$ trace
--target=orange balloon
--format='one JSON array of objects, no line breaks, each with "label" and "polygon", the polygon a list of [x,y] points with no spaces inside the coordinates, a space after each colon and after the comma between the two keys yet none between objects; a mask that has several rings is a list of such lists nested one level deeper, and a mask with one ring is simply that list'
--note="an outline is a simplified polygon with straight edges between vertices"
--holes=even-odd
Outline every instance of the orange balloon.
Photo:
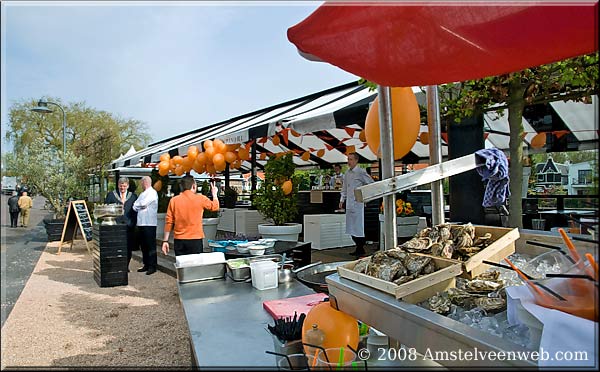
[{"label": "orange balloon", "polygon": [[183,162],[182,165],[184,172],[189,172],[192,168],[195,161],[189,158],[189,157],[185,157]]},{"label": "orange balloon", "polygon": [[214,154],[212,159],[215,166],[215,168],[217,168],[225,164],[225,160],[224,155],[220,153],[215,153],[217,154]]},{"label": "orange balloon", "polygon": [[540,133],[539,133],[534,136],[531,141],[530,144],[532,148],[541,148],[545,146],[546,144],[546,133],[542,133],[544,132]]},{"label": "orange balloon", "polygon": [[205,169],[205,164],[201,164],[196,160],[193,165],[192,169],[198,173],[200,174],[204,173]]},{"label": "orange balloon", "polygon": [[206,153],[204,152],[199,152],[197,156],[195,162],[199,164],[200,165],[204,165],[206,162]]},{"label": "orange balloon", "polygon": [[211,140],[205,140],[203,144],[204,149],[206,150],[211,147],[213,147],[213,141]]},{"label": "orange balloon", "polygon": [[222,172],[226,169],[227,165],[224,161],[222,163],[216,164],[215,163],[214,167],[217,172]]},{"label": "orange balloon", "polygon": [[317,152],[317,157],[321,157],[325,154],[325,150],[323,149],[319,149]]},{"label": "orange balloon", "polygon": [[223,141],[219,139],[215,139],[213,142],[213,147],[215,148],[215,152],[218,153],[224,154],[227,150],[226,145]]},{"label": "orange balloon", "polygon": [[301,135],[300,133],[292,129],[290,131],[292,135],[292,136],[296,137],[300,137]]},{"label": "orange balloon", "polygon": [[282,184],[282,188],[284,195],[288,195],[292,192],[293,186],[292,182],[289,179]]},{"label": "orange balloon", "polygon": [[[329,302],[323,302],[313,307],[308,313],[303,323],[302,332],[302,342],[306,343],[305,335],[307,330],[312,329],[312,324],[317,324],[318,328],[323,331],[325,336],[323,344],[323,348],[345,347],[349,345],[356,350],[359,340],[359,332],[358,323],[356,319],[349,315],[340,311],[334,309]],[[305,351],[308,352],[308,349],[305,345]]]},{"label": "orange balloon", "polygon": [[162,188],[162,181],[160,180],[158,180],[154,183],[153,187],[158,193]]},{"label": "orange balloon", "polygon": [[170,168],[169,166],[169,168],[171,171],[175,169],[176,165],[172,157],[169,161]]},{"label": "orange balloon", "polygon": [[234,169],[239,169],[241,167],[242,163],[242,161],[241,160],[237,160],[232,164]]},{"label": "orange balloon", "polygon": [[160,176],[165,176],[169,173],[169,169],[165,170],[163,169],[159,169],[158,173],[159,173]]},{"label": "orange balloon", "polygon": [[427,132],[421,132],[419,136],[420,142],[424,145],[428,145],[429,143],[429,133]]},{"label": "orange balloon", "polygon": [[215,147],[208,147],[205,151],[207,161],[209,159],[213,159],[213,158],[216,153],[216,151]]},{"label": "orange balloon", "polygon": [[[420,114],[418,104],[415,96],[410,87],[393,87],[391,91],[392,117],[392,122],[394,146],[394,159],[398,160],[405,156],[411,149],[415,143],[420,130]],[[378,96],[369,109],[365,123],[365,136],[367,144],[373,153],[380,157],[380,134],[379,127]]]},{"label": "orange balloon", "polygon": [[310,153],[309,151],[305,151],[301,156],[301,159],[305,161],[308,161],[310,158]]},{"label": "orange balloon", "polygon": [[261,160],[265,160],[267,156],[267,155],[266,153],[262,153],[259,155],[259,159]]},{"label": "orange balloon", "polygon": [[170,168],[170,164],[169,160],[164,160],[160,162],[158,166],[159,174],[161,171],[161,170],[167,174]]},{"label": "orange balloon", "polygon": [[194,162],[196,158],[199,153],[198,147],[193,145],[188,148],[187,154],[189,159],[191,159],[192,163]]},{"label": "orange balloon", "polygon": [[165,161],[169,161],[170,160],[170,156],[169,153],[165,153],[161,154],[159,159],[160,159],[161,162]]},{"label": "orange balloon", "polygon": [[217,172],[214,165],[212,164],[207,164],[206,167],[206,172],[213,175],[217,173]]},{"label": "orange balloon", "polygon": [[182,165],[183,163],[183,159],[184,161],[183,157],[182,157],[178,155],[177,155],[173,157],[173,161],[175,165]]},{"label": "orange balloon", "polygon": [[280,139],[278,135],[276,134],[275,134],[272,139],[273,144],[276,146],[280,144]]},{"label": "orange balloon", "polygon": [[174,173],[178,176],[179,176],[183,175],[184,171],[184,170],[183,166],[179,165],[178,164],[175,168]]},{"label": "orange balloon", "polygon": [[226,145],[227,151],[235,152],[241,145],[242,144],[240,144],[228,144]]},{"label": "orange balloon", "polygon": [[234,152],[230,151],[227,151],[224,156],[226,162],[231,164],[235,162],[237,160],[237,156]]}]

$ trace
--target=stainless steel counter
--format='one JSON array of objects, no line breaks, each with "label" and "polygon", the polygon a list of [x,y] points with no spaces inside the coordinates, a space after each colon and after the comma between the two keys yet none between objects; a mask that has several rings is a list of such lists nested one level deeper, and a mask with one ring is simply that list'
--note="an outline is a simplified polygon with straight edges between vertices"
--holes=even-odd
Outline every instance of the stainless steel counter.
[{"label": "stainless steel counter", "polygon": [[267,324],[274,324],[273,318],[262,306],[263,301],[301,296],[316,293],[296,280],[286,283],[282,283],[275,289],[259,291],[253,288],[251,283],[235,282],[227,278],[202,282],[178,283],[180,300],[183,307],[190,334],[191,346],[196,365],[200,368],[215,367],[276,367],[275,356],[266,354],[265,350],[274,351],[273,339],[267,329]]}]

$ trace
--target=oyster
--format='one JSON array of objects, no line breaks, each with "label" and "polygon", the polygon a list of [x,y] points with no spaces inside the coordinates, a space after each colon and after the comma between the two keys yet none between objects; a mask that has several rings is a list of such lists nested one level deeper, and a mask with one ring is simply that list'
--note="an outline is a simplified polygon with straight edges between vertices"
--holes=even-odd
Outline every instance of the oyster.
[{"label": "oyster", "polygon": [[444,247],[442,243],[438,242],[436,242],[432,244],[431,249],[431,254],[435,256],[442,256],[442,252]]},{"label": "oyster", "polygon": [[433,311],[439,314],[445,315],[450,312],[451,302],[449,298],[440,294],[437,294],[427,300],[427,303],[429,310]]},{"label": "oyster", "polygon": [[370,263],[371,259],[370,255],[369,257],[366,257],[359,260],[353,269],[353,271],[361,273],[365,273],[368,265]]},{"label": "oyster", "polygon": [[410,274],[412,275],[407,275],[401,276],[393,281],[394,284],[399,285],[403,284],[412,280],[416,278],[418,276],[414,274]]},{"label": "oyster", "polygon": [[456,250],[457,249],[471,247],[473,244],[473,240],[471,236],[467,230],[463,229],[459,234],[458,232],[455,236],[453,233],[453,241],[455,241]]},{"label": "oyster", "polygon": [[496,270],[490,270],[483,273],[476,277],[476,279],[493,281],[497,281],[500,275],[500,271]]},{"label": "oyster", "polygon": [[442,225],[438,225],[439,229],[439,237],[438,241],[440,242],[444,242],[452,238],[452,237],[449,225],[443,224]]},{"label": "oyster", "polygon": [[491,312],[496,313],[502,311],[506,309],[506,302],[503,298],[497,297],[480,297],[473,299],[473,305],[479,307],[487,312]]},{"label": "oyster", "polygon": [[395,262],[382,264],[380,268],[376,277],[383,280],[390,281],[395,277],[398,272],[402,272],[406,275],[406,269],[400,260],[393,260]]},{"label": "oyster", "polygon": [[409,273],[418,275],[426,265],[430,263],[432,257],[416,256],[411,255],[407,260],[405,263],[406,268],[407,268]]},{"label": "oyster", "polygon": [[399,259],[400,260],[405,261],[409,254],[406,252],[399,248],[394,248],[384,251],[387,256],[393,258]]},{"label": "oyster", "polygon": [[482,236],[476,237],[473,243],[473,246],[476,246],[484,248],[488,246],[491,242],[492,234],[488,232],[489,233],[486,233]]},{"label": "oyster", "polygon": [[470,246],[466,247],[461,247],[457,248],[458,253],[459,253],[466,256],[470,255],[471,256],[481,251],[483,249],[480,247],[473,246]]},{"label": "oyster", "polygon": [[431,238],[426,237],[424,238],[414,238],[410,240],[409,240],[400,246],[400,247],[405,249],[409,251],[421,251],[429,249],[433,243]]},{"label": "oyster", "polygon": [[380,264],[388,260],[390,260],[389,259],[388,255],[384,252],[382,251],[378,251],[371,256],[371,262],[375,264]]},{"label": "oyster", "polygon": [[465,287],[465,291],[472,293],[482,293],[493,292],[503,288],[504,286],[504,282],[489,281],[489,280],[474,279],[474,280],[469,280]]},{"label": "oyster", "polygon": [[483,297],[483,296],[468,292],[464,290],[457,288],[449,288],[447,291],[450,301],[454,304],[462,307],[469,308],[473,306],[473,299],[479,297]]},{"label": "oyster", "polygon": [[416,234],[415,238],[421,238],[428,237],[431,230],[431,228],[427,227],[426,227]]},{"label": "oyster", "polygon": [[440,256],[443,257],[448,258],[452,258],[452,257],[454,253],[454,242],[449,239],[444,242],[443,243],[443,247]]},{"label": "oyster", "polygon": [[436,267],[433,261],[432,261],[423,267],[423,268],[421,272],[422,275],[426,275],[432,273],[436,271]]}]

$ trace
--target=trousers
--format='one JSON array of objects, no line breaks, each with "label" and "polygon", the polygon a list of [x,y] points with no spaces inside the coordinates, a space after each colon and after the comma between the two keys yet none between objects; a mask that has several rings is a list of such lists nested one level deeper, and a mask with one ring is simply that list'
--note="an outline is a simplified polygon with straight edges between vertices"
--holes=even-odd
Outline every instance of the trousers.
[{"label": "trousers", "polygon": [[19,213],[21,212],[17,211],[13,212],[11,210],[10,215],[11,227],[17,227],[18,225],[18,221]]},{"label": "trousers", "polygon": [[148,268],[155,268],[156,270],[157,264],[156,237],[156,226],[138,226],[139,236],[141,247],[142,253],[143,265]]},{"label": "trousers", "polygon": [[30,209],[22,209],[21,212],[21,225],[25,227],[28,227],[30,214]]}]

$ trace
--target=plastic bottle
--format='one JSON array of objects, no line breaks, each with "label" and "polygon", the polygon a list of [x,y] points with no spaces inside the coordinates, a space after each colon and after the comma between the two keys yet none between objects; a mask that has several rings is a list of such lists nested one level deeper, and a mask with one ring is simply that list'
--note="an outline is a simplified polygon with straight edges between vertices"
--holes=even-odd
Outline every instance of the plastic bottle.
[{"label": "plastic bottle", "polygon": [[[322,346],[325,339],[325,333],[320,329],[319,329],[317,324],[313,324],[311,329],[307,330],[305,336],[305,343],[311,344],[317,346]],[[316,348],[307,346],[306,349],[307,355],[314,355]]]}]

